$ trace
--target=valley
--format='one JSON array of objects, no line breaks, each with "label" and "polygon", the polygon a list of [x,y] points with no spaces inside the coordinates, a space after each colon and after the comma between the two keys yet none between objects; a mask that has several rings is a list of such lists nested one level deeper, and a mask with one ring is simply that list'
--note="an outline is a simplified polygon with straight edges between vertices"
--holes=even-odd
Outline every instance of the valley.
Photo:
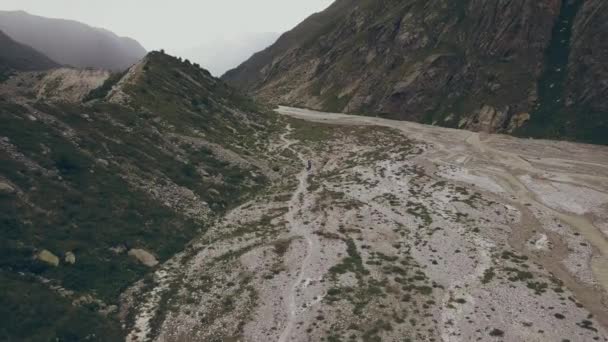
[{"label": "valley", "polygon": [[[608,0],[326,0],[282,2],[147,2],[145,7],[113,1],[91,4],[8,1],[0,7],[0,341],[63,342],[331,342],[608,341],[608,86]],[[165,51],[183,51],[174,57]]]},{"label": "valley", "polygon": [[528,341],[567,340],[571,341],[604,340],[608,338],[607,276],[608,150],[601,146],[514,138],[369,117],[324,113],[280,106],[281,119],[269,139],[268,153],[279,176],[256,197],[232,210],[186,248],[157,269],[152,279],[142,280],[123,294],[121,312],[131,320],[127,341],[461,341],[479,340]]}]

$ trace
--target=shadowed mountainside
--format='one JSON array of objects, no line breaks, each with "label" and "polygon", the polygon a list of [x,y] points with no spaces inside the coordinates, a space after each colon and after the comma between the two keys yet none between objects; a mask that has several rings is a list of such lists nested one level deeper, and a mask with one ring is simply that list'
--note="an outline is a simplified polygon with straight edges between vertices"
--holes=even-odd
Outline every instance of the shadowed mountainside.
[{"label": "shadowed mountainside", "polygon": [[48,18],[32,15],[22,11],[0,11],[0,29],[13,39],[34,48],[61,64],[74,67],[85,68],[90,67],[117,71],[124,70],[145,56],[146,50],[136,41],[130,38],[119,37],[110,31],[93,27],[74,21]]},{"label": "shadowed mountainside", "polygon": [[0,80],[6,77],[14,70],[19,70],[23,71],[30,70],[44,70],[59,67],[57,63],[53,61],[46,56],[30,47],[16,42],[1,31],[0,32]]}]

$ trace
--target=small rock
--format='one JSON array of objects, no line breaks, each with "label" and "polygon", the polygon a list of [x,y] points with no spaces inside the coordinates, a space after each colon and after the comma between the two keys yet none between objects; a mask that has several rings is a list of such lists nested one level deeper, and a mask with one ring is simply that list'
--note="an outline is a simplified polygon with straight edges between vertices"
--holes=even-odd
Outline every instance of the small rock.
[{"label": "small rock", "polygon": [[2,182],[0,182],[0,194],[11,194],[15,192],[15,190],[10,184]]},{"label": "small rock", "polygon": [[118,311],[118,307],[115,305],[108,305],[110,306],[106,306],[106,307],[99,310],[99,313],[104,316],[108,316],[108,315]]},{"label": "small rock", "polygon": [[95,161],[99,164],[107,167],[109,164],[110,163],[106,160],[100,158]]},{"label": "small rock", "polygon": [[145,266],[152,267],[158,265],[158,262],[154,255],[153,255],[147,251],[142,249],[131,249],[128,253],[128,255],[134,257]]},{"label": "small rock", "polygon": [[60,261],[59,257],[58,257],[51,252],[45,249],[46,250],[42,250],[37,256],[37,259],[43,262],[53,266],[56,267],[58,266]]},{"label": "small rock", "polygon": [[124,253],[127,249],[128,248],[123,245],[119,245],[114,247],[109,248],[110,250],[116,254],[120,254]]},{"label": "small rock", "polygon": [[508,130],[508,132],[512,132],[516,129],[522,126],[528,121],[529,121],[531,117],[529,113],[521,112],[523,113],[518,113],[514,115],[509,123]]},{"label": "small rock", "polygon": [[72,265],[76,263],[76,257],[74,253],[70,251],[65,254],[65,259],[64,257],[65,262]]}]

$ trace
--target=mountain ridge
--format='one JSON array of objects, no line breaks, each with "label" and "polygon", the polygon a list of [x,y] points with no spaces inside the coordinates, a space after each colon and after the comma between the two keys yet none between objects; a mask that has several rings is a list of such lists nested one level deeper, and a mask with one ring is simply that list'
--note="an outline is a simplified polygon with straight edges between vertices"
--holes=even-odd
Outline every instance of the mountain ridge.
[{"label": "mountain ridge", "polygon": [[2,31],[0,29],[0,70],[4,70],[3,74],[8,74],[13,70],[25,71],[34,70],[44,70],[59,67],[59,64],[38,51],[26,45],[20,44],[12,39]]},{"label": "mountain ridge", "polygon": [[[313,15],[284,35],[273,45],[224,75],[223,79],[232,85],[270,103],[297,106],[332,112],[360,113],[477,131],[507,133],[525,136],[572,139],[585,142],[608,143],[603,136],[608,129],[605,88],[600,81],[608,75],[600,60],[608,56],[604,38],[607,33],[605,4],[600,1],[518,0],[487,2],[472,0],[457,3],[443,0],[426,1],[362,1],[338,0],[323,12]],[[552,101],[560,101],[556,114],[541,115],[535,108],[545,100],[539,96],[545,69],[551,68],[547,53],[572,54],[572,60],[585,61],[566,65],[568,77],[564,79],[564,91]],[[552,30],[564,22],[562,29],[575,34],[570,45],[551,47]],[[583,64],[591,65],[583,71],[577,66]],[[593,115],[587,108],[594,109]]]},{"label": "mountain ridge", "polygon": [[0,293],[1,313],[8,319],[0,328],[0,340],[85,340],[91,336],[100,341],[121,340],[125,337],[119,321],[120,296],[128,288],[153,277],[154,267],[183,250],[191,239],[203,233],[215,219],[259,190],[273,176],[259,144],[272,118],[264,109],[236,92],[195,64],[158,52],[152,52],[125,73],[112,74],[96,70],[57,69],[50,71],[17,72],[7,81],[0,83],[0,220]]},{"label": "mountain ridge", "polygon": [[79,68],[91,67],[116,71],[124,70],[145,56],[146,50],[134,39],[127,37],[121,37],[106,29],[96,28],[80,22],[72,20],[49,18],[30,14],[24,11],[0,11],[0,29],[15,40],[21,43],[31,46],[61,64]]}]

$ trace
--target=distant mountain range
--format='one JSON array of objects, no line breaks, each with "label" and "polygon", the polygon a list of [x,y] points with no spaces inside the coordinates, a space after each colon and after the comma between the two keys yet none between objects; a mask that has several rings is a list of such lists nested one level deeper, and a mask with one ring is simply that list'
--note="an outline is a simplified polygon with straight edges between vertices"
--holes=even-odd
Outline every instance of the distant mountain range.
[{"label": "distant mountain range", "polygon": [[0,11],[0,30],[17,42],[30,46],[60,64],[80,68],[86,68],[90,67],[117,71],[125,69],[138,61],[146,55],[146,50],[136,41],[130,38],[120,37],[113,33],[104,29],[96,28],[72,20],[53,19],[32,15],[22,11]]},{"label": "distant mountain range", "polygon": [[300,106],[327,111],[371,114],[385,117],[488,132],[501,132],[534,137],[561,138],[608,144],[608,3],[602,0],[525,0],[503,1],[468,0],[464,1],[438,0],[336,0],[327,10],[313,15],[289,32],[285,33],[270,47],[258,53],[237,68],[225,74],[223,80],[270,103]]},{"label": "distant mountain range", "polygon": [[278,33],[266,32],[268,33],[256,33],[250,34],[244,37],[222,37],[218,39],[206,42],[192,48],[177,52],[177,54],[199,64],[207,69],[214,75],[219,77],[227,71],[237,66],[249,58],[256,52],[269,46],[281,35]]},{"label": "distant mountain range", "polygon": [[43,54],[30,47],[15,41],[5,34],[4,32],[0,31],[0,73],[12,70],[26,71],[35,70],[44,70],[54,68],[60,65]]}]

